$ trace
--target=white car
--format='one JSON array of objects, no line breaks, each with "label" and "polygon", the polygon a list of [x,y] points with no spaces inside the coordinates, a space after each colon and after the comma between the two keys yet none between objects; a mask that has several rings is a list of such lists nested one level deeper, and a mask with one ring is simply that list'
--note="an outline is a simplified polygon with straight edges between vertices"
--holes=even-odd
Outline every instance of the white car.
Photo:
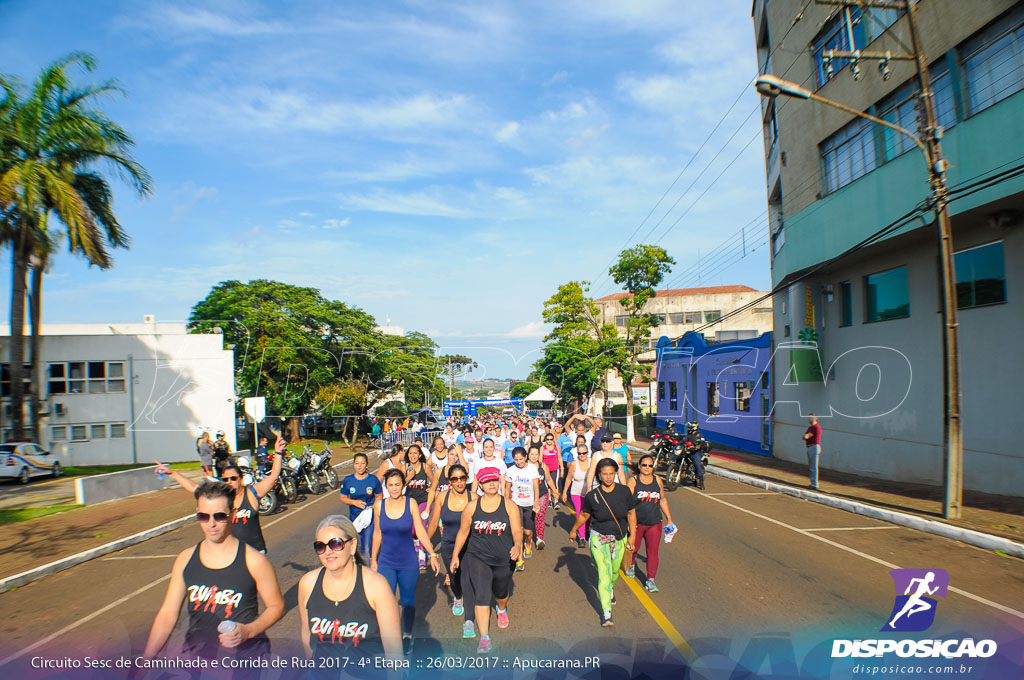
[{"label": "white car", "polygon": [[43,450],[38,444],[26,442],[20,443],[8,443],[0,444],[0,478],[17,478],[21,484],[27,484],[32,477],[41,475],[57,477],[61,474],[63,467],[59,459],[59,454]]}]

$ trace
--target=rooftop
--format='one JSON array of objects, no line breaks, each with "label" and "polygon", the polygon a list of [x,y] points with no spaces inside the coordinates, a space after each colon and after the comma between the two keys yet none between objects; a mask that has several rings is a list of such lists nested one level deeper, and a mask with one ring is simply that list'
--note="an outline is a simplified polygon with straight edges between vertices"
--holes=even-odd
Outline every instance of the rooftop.
[{"label": "rooftop", "polygon": [[[688,297],[704,295],[725,294],[755,292],[760,292],[755,289],[744,285],[728,285],[724,286],[718,286],[687,288],[681,288],[657,290],[655,296],[658,297]],[[602,297],[597,299],[596,302],[611,301],[616,301],[631,296],[626,292],[619,292]]]}]

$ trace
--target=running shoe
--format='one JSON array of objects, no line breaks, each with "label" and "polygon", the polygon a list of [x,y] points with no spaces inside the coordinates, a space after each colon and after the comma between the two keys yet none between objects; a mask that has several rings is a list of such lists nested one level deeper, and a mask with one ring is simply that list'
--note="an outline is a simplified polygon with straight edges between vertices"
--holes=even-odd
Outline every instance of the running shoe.
[{"label": "running shoe", "polygon": [[484,654],[490,653],[493,647],[493,645],[489,636],[481,636],[480,642],[478,646],[477,653]]},{"label": "running shoe", "polygon": [[577,547],[581,549],[585,547],[586,543],[584,539],[580,538],[577,541]]},{"label": "running shoe", "polygon": [[531,546],[526,546],[524,554],[524,559],[528,559],[532,558],[533,554],[533,550]]},{"label": "running shoe", "polygon": [[635,565],[630,565],[632,566],[628,567],[625,573],[628,578],[634,578],[635,576]]},{"label": "running shoe", "polygon": [[407,655],[410,654],[413,648],[413,640],[412,636],[408,635],[403,635],[402,643],[403,645],[403,654]]},{"label": "running shoe", "polygon": [[610,627],[614,626],[610,610],[603,613],[602,622],[602,627]]},{"label": "running shoe", "polygon": [[542,539],[538,539],[536,546],[537,550],[543,550],[545,546],[545,541]]},{"label": "running shoe", "polygon": [[524,571],[525,567],[525,562],[521,559],[516,561],[516,564],[515,571],[519,572]]},{"label": "running shoe", "polygon": [[648,579],[645,585],[647,592],[658,592],[658,588],[655,583],[653,579]]},{"label": "running shoe", "polygon": [[615,605],[617,604],[614,592],[612,589],[611,593],[610,604],[614,606]]},{"label": "running shoe", "polygon": [[498,627],[502,629],[509,627],[509,617],[507,611],[507,607],[503,610],[498,610],[496,606],[496,615],[497,619]]},{"label": "running shoe", "polygon": [[476,635],[475,625],[473,621],[465,621],[463,625],[463,638],[467,639],[474,638]]},{"label": "running shoe", "polygon": [[462,598],[456,598],[453,603],[452,610],[453,615],[458,616],[462,615],[464,612],[464,603]]}]

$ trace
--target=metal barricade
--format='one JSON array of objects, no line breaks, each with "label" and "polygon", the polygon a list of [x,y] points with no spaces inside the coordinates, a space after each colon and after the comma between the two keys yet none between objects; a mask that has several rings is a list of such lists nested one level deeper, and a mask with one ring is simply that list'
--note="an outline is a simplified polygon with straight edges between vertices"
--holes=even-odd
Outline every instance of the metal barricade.
[{"label": "metal barricade", "polygon": [[399,444],[406,448],[414,443],[419,444],[425,448],[428,448],[433,437],[438,431],[436,430],[424,430],[418,433],[411,430],[406,430],[399,432],[389,432],[381,435],[382,443],[382,450],[386,452],[390,450],[395,443]]}]

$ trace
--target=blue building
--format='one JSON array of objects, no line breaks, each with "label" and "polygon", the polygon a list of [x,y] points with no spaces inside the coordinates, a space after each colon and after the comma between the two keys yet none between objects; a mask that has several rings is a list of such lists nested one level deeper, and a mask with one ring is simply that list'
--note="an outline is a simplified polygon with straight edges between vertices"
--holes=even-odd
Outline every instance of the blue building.
[{"label": "blue building", "polygon": [[659,427],[672,420],[681,432],[687,422],[697,422],[699,429],[708,440],[753,453],[771,456],[771,435],[770,364],[772,352],[771,333],[765,333],[756,338],[708,345],[701,333],[688,332],[675,344],[667,337],[660,338],[657,345],[657,416]]}]

